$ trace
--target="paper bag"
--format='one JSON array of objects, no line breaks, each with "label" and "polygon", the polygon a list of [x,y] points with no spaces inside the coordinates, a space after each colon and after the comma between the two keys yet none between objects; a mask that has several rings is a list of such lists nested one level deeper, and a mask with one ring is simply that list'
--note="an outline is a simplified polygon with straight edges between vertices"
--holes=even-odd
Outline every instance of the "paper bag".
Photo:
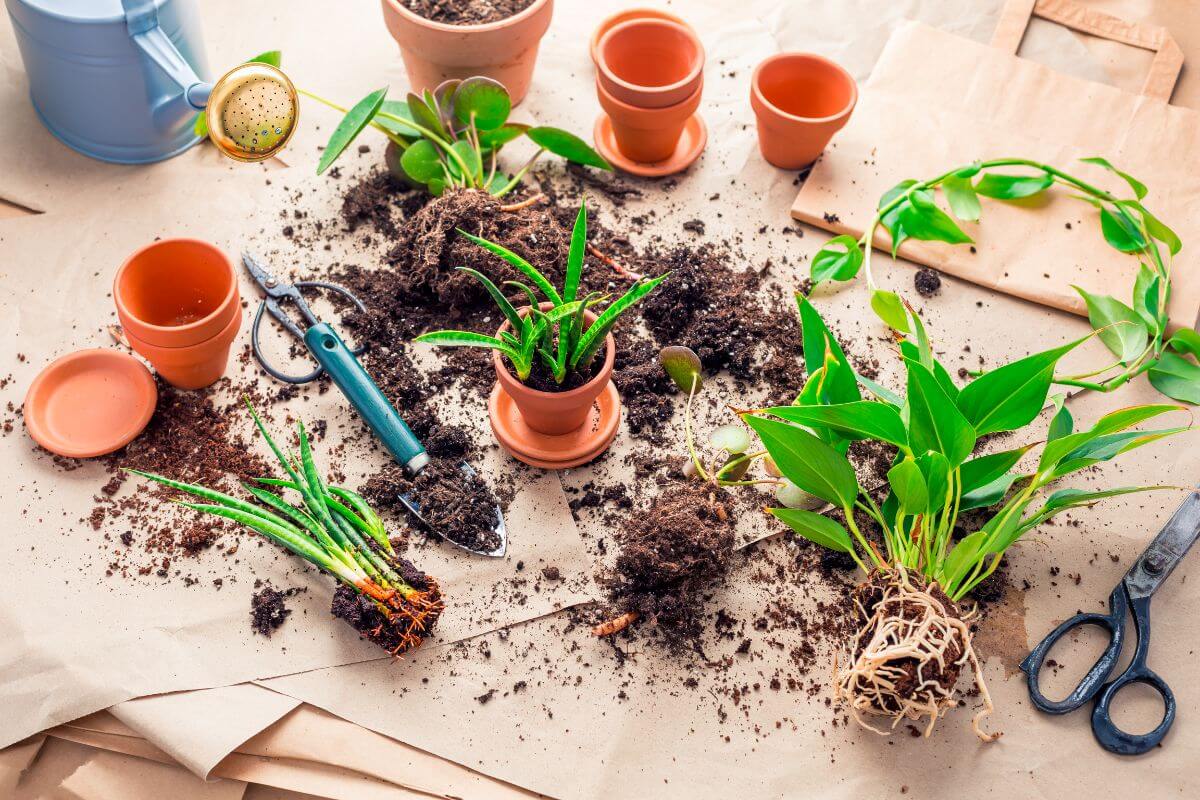
[{"label": "paper bag", "polygon": [[[1008,0],[990,47],[915,23],[896,30],[863,90],[853,118],[814,168],[792,207],[792,216],[825,229],[859,236],[869,223],[881,195],[904,178],[925,179],[974,160],[1010,157],[1039,159],[1125,198],[1131,192],[1120,180],[1099,166],[1079,162],[1080,157],[1102,156],[1151,187],[1144,205],[1180,235],[1186,247],[1175,259],[1169,316],[1173,326],[1194,326],[1200,306],[1200,272],[1188,244],[1200,241],[1200,185],[1180,169],[1200,159],[1200,112],[1167,104],[1184,57],[1166,29],[1130,23],[1067,0]],[[1095,293],[1127,295],[1138,269],[1137,259],[1117,253],[1103,240],[1096,209],[1057,189],[1041,197],[1019,202],[985,201],[981,221],[963,228],[976,241],[973,247],[907,240],[898,251],[905,257],[996,290],[1078,314],[1087,311],[1073,284]],[[1032,14],[1098,36],[1156,52],[1140,94],[1066,75],[1014,55]],[[875,270],[887,286],[886,264]],[[881,231],[876,246],[887,244],[887,234]]]}]

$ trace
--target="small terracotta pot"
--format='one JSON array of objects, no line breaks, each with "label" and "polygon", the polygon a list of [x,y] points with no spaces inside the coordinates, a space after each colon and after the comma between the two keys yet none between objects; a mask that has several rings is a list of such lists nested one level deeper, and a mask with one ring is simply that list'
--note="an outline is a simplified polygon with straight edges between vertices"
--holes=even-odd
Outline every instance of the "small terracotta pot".
[{"label": "small terracotta pot", "polygon": [[610,118],[618,149],[625,156],[633,161],[641,163],[652,163],[662,161],[670,157],[674,152],[687,122],[699,107],[703,87],[702,82],[689,98],[680,103],[662,108],[638,108],[617,100],[597,80],[597,91],[601,106]]},{"label": "small terracotta pot", "polygon": [[819,55],[804,53],[782,53],[767,58],[756,67],[751,80],[751,104],[756,116],[760,150],[764,158],[774,166],[786,169],[798,169],[813,163],[821,154],[832,137],[846,124],[857,101],[858,94],[854,78],[838,64]]},{"label": "small terracotta pot", "polygon": [[[513,400],[527,426],[536,432],[548,435],[563,435],[579,429],[586,421],[593,404],[610,383],[615,357],[615,343],[610,333],[605,340],[604,362],[594,377],[582,386],[564,392],[546,392],[529,388],[512,373],[497,351],[493,351],[493,363],[499,385]],[[594,314],[585,311],[585,317],[590,325],[596,318]],[[507,320],[497,333],[510,330]],[[542,303],[541,308],[546,311],[553,306],[549,303]]]},{"label": "small terracotta pot", "polygon": [[241,314],[237,313],[217,335],[197,344],[180,347],[163,347],[146,342],[126,330],[125,334],[131,347],[150,362],[160,376],[169,383],[179,388],[189,390],[204,388],[218,381],[225,374],[232,345],[236,338],[241,324]]},{"label": "small terracotta pot", "polygon": [[384,21],[389,32],[399,45],[413,92],[431,91],[444,81],[480,75],[499,81],[507,88],[515,106],[527,95],[541,38],[549,27],[553,11],[553,0],[537,0],[526,9],[504,20],[478,25],[452,25],[431,21],[410,11],[401,0],[382,0]]},{"label": "small terracotta pot", "polygon": [[631,8],[614,13],[601,22],[593,32],[589,45],[591,58],[594,64],[598,66],[599,60],[599,43],[603,36],[616,26],[624,22],[636,19],[657,19],[670,21],[691,28],[683,19],[669,12],[650,8]]},{"label": "small terracotta pot", "polygon": [[598,45],[597,79],[614,99],[641,108],[662,108],[676,105],[688,99],[701,85],[705,56],[702,44],[690,27],[663,19],[639,18],[617,24],[602,37]]},{"label": "small terracotta pot", "polygon": [[153,346],[175,348],[197,345],[221,334],[234,318],[240,317],[240,295],[233,265],[219,248],[202,240],[181,238],[156,241],[136,251],[119,268],[114,279],[113,296],[121,323],[127,335]]}]

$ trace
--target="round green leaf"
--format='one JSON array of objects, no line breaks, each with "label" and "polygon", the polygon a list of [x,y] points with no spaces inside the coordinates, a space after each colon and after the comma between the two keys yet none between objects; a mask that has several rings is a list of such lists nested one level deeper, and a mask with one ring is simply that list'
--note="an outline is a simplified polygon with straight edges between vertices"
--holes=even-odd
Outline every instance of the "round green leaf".
[{"label": "round green leaf", "polygon": [[436,146],[427,140],[422,139],[413,143],[401,156],[400,163],[406,174],[415,181],[426,184],[443,174],[442,166]]},{"label": "round green leaf", "polygon": [[879,289],[874,291],[871,296],[870,305],[880,319],[890,327],[902,333],[910,333],[908,315],[900,298],[896,293],[886,290]]},{"label": "round green leaf", "polygon": [[703,383],[701,361],[694,351],[684,346],[667,346],[660,351],[659,359],[661,364],[668,375],[681,391],[686,393],[695,390],[699,390]]},{"label": "round green leaf", "polygon": [[730,423],[720,427],[713,431],[709,439],[709,444],[715,448],[722,449],[731,454],[742,454],[749,448],[751,441],[750,436],[746,429],[740,425]]},{"label": "round green leaf", "polygon": [[827,280],[847,281],[855,277],[864,261],[864,254],[855,238],[848,235],[841,235],[832,239],[822,247],[812,259],[810,272],[812,280],[817,283]]},{"label": "round green leaf", "polygon": [[462,81],[453,95],[453,113],[462,124],[467,125],[473,120],[478,130],[491,130],[499,127],[506,122],[513,106],[508,91],[502,84],[492,79],[480,76],[475,76]]},{"label": "round green leaf", "polygon": [[540,147],[571,162],[611,171],[612,167],[604,158],[580,138],[564,130],[546,126],[539,126],[527,130],[526,135]]}]

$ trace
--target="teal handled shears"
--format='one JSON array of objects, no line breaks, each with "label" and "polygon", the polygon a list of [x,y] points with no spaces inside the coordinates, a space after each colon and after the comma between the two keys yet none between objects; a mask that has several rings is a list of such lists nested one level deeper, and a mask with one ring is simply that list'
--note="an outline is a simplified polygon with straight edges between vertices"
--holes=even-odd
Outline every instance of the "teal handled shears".
[{"label": "teal handled shears", "polygon": [[[329,324],[320,321],[304,298],[302,290],[327,290],[342,295],[361,311],[367,310],[360,299],[344,287],[321,281],[301,281],[287,283],[276,278],[263,263],[250,254],[243,254],[243,264],[266,296],[256,312],[251,330],[252,351],[259,364],[276,379],[293,384],[304,384],[327,374],[391,455],[413,476],[420,472],[431,462],[424,447],[357,359],[365,349],[362,345],[350,348]],[[276,368],[264,356],[260,342],[260,327],[267,313],[290,334],[303,342],[319,366],[305,375],[289,375]],[[494,530],[498,544],[491,550],[477,549],[449,540],[467,552],[496,557],[503,556],[506,550],[507,536],[502,513],[497,503]],[[419,500],[403,493],[399,499],[424,524]],[[291,302],[305,322],[304,327],[299,326],[283,308],[284,302]],[[469,478],[475,475],[474,469],[464,461],[459,468]]]},{"label": "teal handled shears", "polygon": [[[1104,749],[1123,755],[1137,755],[1149,751],[1163,740],[1176,717],[1176,699],[1167,683],[1146,665],[1151,629],[1149,612],[1151,598],[1185,556],[1200,535],[1200,489],[1194,489],[1112,592],[1107,614],[1081,613],[1065,621],[1052,631],[1033,649],[1019,667],[1027,674],[1031,702],[1044,713],[1063,714],[1079,709],[1095,698],[1092,720],[1093,735]],[[1047,699],[1040,690],[1039,675],[1044,660],[1055,643],[1070,631],[1087,624],[1108,631],[1110,643],[1081,681],[1062,701]],[[1165,712],[1158,726],[1146,734],[1130,734],[1117,727],[1111,718],[1111,703],[1120,690],[1132,684],[1148,685],[1162,697]],[[1133,656],[1125,670],[1110,680],[1118,662],[1127,631],[1126,613],[1131,614],[1136,638]]]}]

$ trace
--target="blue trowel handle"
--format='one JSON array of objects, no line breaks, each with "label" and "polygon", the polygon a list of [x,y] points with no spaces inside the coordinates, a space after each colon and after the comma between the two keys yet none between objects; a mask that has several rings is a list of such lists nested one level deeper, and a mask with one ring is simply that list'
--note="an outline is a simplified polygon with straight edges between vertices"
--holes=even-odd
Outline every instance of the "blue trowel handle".
[{"label": "blue trowel handle", "polygon": [[429,458],[420,442],[332,327],[325,323],[318,323],[306,331],[304,338],[307,347],[374,433],[398,462],[412,475],[428,464]]}]

